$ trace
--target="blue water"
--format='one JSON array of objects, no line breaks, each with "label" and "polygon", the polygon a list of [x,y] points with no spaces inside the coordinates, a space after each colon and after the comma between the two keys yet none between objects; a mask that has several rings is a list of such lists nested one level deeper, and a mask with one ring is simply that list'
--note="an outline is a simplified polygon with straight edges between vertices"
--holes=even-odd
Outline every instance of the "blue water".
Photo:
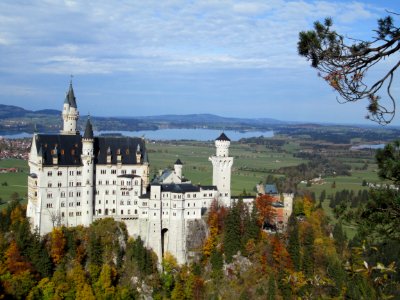
[{"label": "blue water", "polygon": [[[188,140],[205,141],[214,140],[221,134],[222,130],[206,129],[158,129],[160,130],[128,131],[98,131],[94,132],[96,137],[102,134],[108,135],[115,133],[125,136],[136,137],[140,137],[144,136],[145,139],[158,140],[162,140],[166,141],[171,140]],[[237,141],[242,138],[257,137],[261,136],[268,137],[273,137],[273,131],[245,131],[245,132],[229,130],[225,130],[224,133],[233,141]],[[32,137],[32,134],[28,133],[8,134],[4,134],[0,133],[0,137],[9,138],[19,138]]]}]

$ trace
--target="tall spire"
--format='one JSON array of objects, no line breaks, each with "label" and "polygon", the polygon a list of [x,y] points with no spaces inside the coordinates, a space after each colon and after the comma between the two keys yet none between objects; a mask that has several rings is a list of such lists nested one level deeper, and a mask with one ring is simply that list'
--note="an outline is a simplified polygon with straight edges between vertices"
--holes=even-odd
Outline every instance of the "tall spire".
[{"label": "tall spire", "polygon": [[72,79],[71,79],[69,87],[69,90],[67,94],[67,98],[70,106],[76,108],[77,108],[76,99],[74,95],[74,92],[72,84]]},{"label": "tall spire", "polygon": [[90,117],[88,117],[86,124],[85,130],[83,138],[86,139],[93,139],[94,135],[93,134],[93,130],[92,125],[90,121]]}]

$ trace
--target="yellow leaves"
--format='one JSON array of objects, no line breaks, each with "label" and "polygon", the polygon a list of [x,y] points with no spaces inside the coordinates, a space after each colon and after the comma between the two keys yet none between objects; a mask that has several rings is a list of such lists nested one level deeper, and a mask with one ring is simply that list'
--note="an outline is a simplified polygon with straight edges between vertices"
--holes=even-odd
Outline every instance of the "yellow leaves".
[{"label": "yellow leaves", "polygon": [[164,267],[164,272],[171,272],[178,269],[178,264],[176,259],[170,252],[166,252],[162,261],[163,269]]},{"label": "yellow leaves", "polygon": [[11,224],[13,225],[18,222],[22,222],[24,218],[24,215],[19,205],[12,210],[10,218],[11,218]]},{"label": "yellow leaves", "polygon": [[59,264],[64,255],[64,249],[66,244],[66,240],[62,231],[61,228],[54,228],[52,232],[51,233],[51,246],[50,253],[54,263]]}]

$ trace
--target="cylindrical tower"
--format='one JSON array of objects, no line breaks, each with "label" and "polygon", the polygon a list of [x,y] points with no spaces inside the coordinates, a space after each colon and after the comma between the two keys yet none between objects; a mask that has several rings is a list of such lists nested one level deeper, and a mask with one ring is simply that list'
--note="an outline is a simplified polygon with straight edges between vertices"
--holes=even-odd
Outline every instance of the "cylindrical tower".
[{"label": "cylindrical tower", "polygon": [[209,158],[209,161],[211,161],[213,166],[213,185],[217,186],[219,194],[219,201],[226,206],[230,206],[231,200],[231,169],[233,162],[233,157],[229,157],[229,152],[230,140],[223,132],[215,141],[216,151],[216,155]]},{"label": "cylindrical tower", "polygon": [[62,115],[63,121],[63,129],[61,130],[61,134],[72,135],[76,135],[80,133],[77,129],[77,122],[79,118],[79,113],[77,109],[76,101],[71,81],[69,88],[69,90],[66,96],[66,98],[64,102]]},{"label": "cylindrical tower", "polygon": [[93,203],[94,199],[93,195],[94,183],[94,141],[92,125],[89,118],[86,124],[85,132],[82,141],[82,151],[81,158],[83,167],[82,170],[83,181],[82,200],[82,223],[84,226],[88,226],[92,223],[93,215]]}]

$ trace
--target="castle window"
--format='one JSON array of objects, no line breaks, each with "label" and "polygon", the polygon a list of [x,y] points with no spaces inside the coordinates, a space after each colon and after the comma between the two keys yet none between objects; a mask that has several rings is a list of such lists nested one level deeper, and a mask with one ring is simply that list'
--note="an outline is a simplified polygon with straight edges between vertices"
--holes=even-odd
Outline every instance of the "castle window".
[{"label": "castle window", "polygon": [[71,190],[69,193],[69,197],[73,197],[73,192]]},{"label": "castle window", "polygon": [[131,214],[130,210],[128,210],[128,214]]},{"label": "castle window", "polygon": [[124,201],[121,200],[120,203],[120,205],[124,205]]},{"label": "castle window", "polygon": [[187,206],[190,207],[190,203],[189,202]]},{"label": "castle window", "polygon": [[112,213],[115,214],[115,209],[112,209]]},{"label": "castle window", "polygon": [[100,179],[98,183],[100,186],[102,183],[102,181]]},{"label": "castle window", "polygon": [[98,203],[101,204],[101,200],[99,200]]},{"label": "castle window", "polygon": [[173,204],[173,208],[176,208],[176,204]]},{"label": "castle window", "polygon": [[135,209],[134,213],[137,214],[137,209]]},{"label": "castle window", "polygon": [[205,193],[204,192],[203,197],[206,197],[208,195]]},{"label": "castle window", "polygon": [[64,218],[65,214],[63,211],[61,214],[62,218]]},{"label": "castle window", "polygon": [[108,200],[106,200],[106,204],[108,204]]},{"label": "castle window", "polygon": [[48,193],[47,196],[48,199],[52,198],[52,194],[50,193]]},{"label": "castle window", "polygon": [[72,187],[73,187],[73,182],[69,182],[69,186]]},{"label": "castle window", "polygon": [[193,198],[196,198],[198,196],[195,194],[194,193]]},{"label": "castle window", "polygon": [[50,188],[52,187],[52,183],[50,181],[48,184],[49,189]]},{"label": "castle window", "polygon": [[188,210],[187,215],[189,215],[190,214]]},{"label": "castle window", "polygon": [[61,192],[61,197],[64,198],[65,198],[65,192]]},{"label": "castle window", "polygon": [[115,200],[113,200],[113,204],[115,204]]},{"label": "castle window", "polygon": [[45,206],[48,208],[52,208],[52,203],[49,203]]},{"label": "castle window", "polygon": [[62,185],[62,183],[60,181],[58,184],[58,187],[61,187]]},{"label": "castle window", "polygon": [[127,205],[131,205],[131,201],[128,200],[127,203]]},{"label": "castle window", "polygon": [[102,174],[106,174],[106,170],[101,170],[100,173]]},{"label": "castle window", "polygon": [[116,180],[113,180],[113,185],[116,185]]},{"label": "castle window", "polygon": [[134,183],[136,185],[138,185],[138,181],[136,179]]},{"label": "castle window", "polygon": [[143,206],[147,206],[147,202],[143,202],[142,205]]},{"label": "castle window", "polygon": [[107,185],[109,185],[109,181],[107,179],[105,183]]},{"label": "castle window", "polygon": [[65,202],[61,202],[61,207],[65,207]]},{"label": "castle window", "polygon": [[111,174],[116,174],[116,170],[111,170]]},{"label": "castle window", "polygon": [[212,197],[212,193],[209,193],[209,197]]},{"label": "castle window", "polygon": [[190,194],[187,194],[187,198],[190,198]]},{"label": "castle window", "polygon": [[158,205],[154,204],[154,208],[158,207],[156,206]]},{"label": "castle window", "polygon": [[81,196],[81,192],[79,190],[77,193],[77,197],[80,197]]},{"label": "castle window", "polygon": [[69,175],[72,176],[74,175],[74,171],[69,171]]},{"label": "castle window", "polygon": [[58,171],[57,174],[58,176],[62,176],[62,171]]},{"label": "castle window", "polygon": [[78,202],[77,201],[76,206],[80,206],[80,202]]},{"label": "castle window", "polygon": [[81,182],[78,182],[77,181],[76,186],[80,187],[78,186],[81,186]]},{"label": "castle window", "polygon": [[52,176],[52,171],[48,171],[47,175],[50,177]]},{"label": "castle window", "polygon": [[65,153],[64,149],[61,149],[61,155],[64,155]]},{"label": "castle window", "polygon": [[75,203],[71,202],[69,203],[69,207],[73,207],[74,205],[73,204]]},{"label": "castle window", "polygon": [[122,216],[124,212],[122,211],[124,210],[121,210],[121,214]]},{"label": "castle window", "polygon": [[109,195],[109,191],[107,189],[105,192],[106,195]]},{"label": "castle window", "polygon": [[115,195],[116,193],[115,189],[114,191],[113,189],[112,194]]},{"label": "castle window", "polygon": [[101,214],[102,212],[102,210],[100,208],[98,211],[98,214]]},{"label": "castle window", "polygon": [[126,170],[121,170],[121,174],[124,175],[126,175]]},{"label": "castle window", "polygon": [[81,216],[81,212],[76,212],[76,216]]},{"label": "castle window", "polygon": [[127,184],[129,187],[131,185],[131,181],[128,181]]},{"label": "castle window", "polygon": [[154,213],[154,216],[156,216],[156,213]]},{"label": "castle window", "polygon": [[69,217],[73,217],[73,212],[69,212]]},{"label": "castle window", "polygon": [[77,171],[77,175],[80,176],[81,175],[81,171]]},{"label": "castle window", "polygon": [[173,216],[176,216],[176,213],[173,213]]}]

